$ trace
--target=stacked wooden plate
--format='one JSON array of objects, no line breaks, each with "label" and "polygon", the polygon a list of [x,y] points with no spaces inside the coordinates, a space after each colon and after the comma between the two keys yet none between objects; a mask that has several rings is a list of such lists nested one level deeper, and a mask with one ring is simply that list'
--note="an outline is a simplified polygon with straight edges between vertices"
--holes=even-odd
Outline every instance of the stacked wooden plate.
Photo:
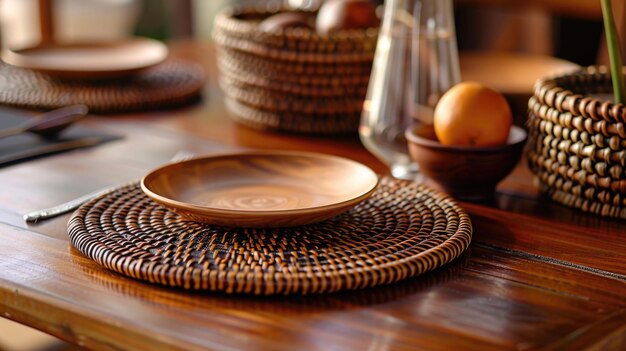
[{"label": "stacked wooden plate", "polygon": [[603,68],[592,67],[575,73],[537,81],[534,95],[529,101],[529,132],[528,156],[530,168],[536,175],[541,188],[555,200],[566,205],[604,216],[626,218],[626,112],[623,104],[612,104],[612,90],[610,74]]},{"label": "stacked wooden plate", "polygon": [[311,30],[299,28],[288,28],[275,32],[263,32],[258,29],[261,20],[279,12],[281,8],[240,6],[227,8],[216,17],[213,35],[218,48],[218,66],[220,70],[220,84],[227,97],[226,104],[234,119],[246,125],[260,129],[317,134],[356,133],[367,88],[378,33],[376,29],[347,31],[321,37]]}]

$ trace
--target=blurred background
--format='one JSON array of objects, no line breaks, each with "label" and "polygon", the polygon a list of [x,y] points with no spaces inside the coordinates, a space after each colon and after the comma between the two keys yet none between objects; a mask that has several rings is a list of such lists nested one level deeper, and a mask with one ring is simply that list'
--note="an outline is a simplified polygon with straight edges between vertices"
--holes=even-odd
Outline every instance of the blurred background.
[{"label": "blurred background", "polygon": [[[501,50],[556,56],[584,66],[603,61],[602,44],[602,17],[599,0],[454,0],[458,43],[461,50]],[[79,39],[112,38],[132,34],[141,35],[163,40],[174,40],[183,37],[193,37],[209,40],[214,16],[219,9],[229,4],[244,2],[236,0],[56,0],[56,14],[59,18],[57,32],[60,39]],[[22,46],[37,39],[37,0],[0,0],[0,20],[3,45]],[[619,29],[624,26],[624,1],[613,1]],[[305,0],[284,0],[293,3],[299,3]],[[383,0],[371,0],[381,5]]]},{"label": "blurred background", "polygon": [[[582,65],[603,64],[607,62],[603,34],[600,0],[455,0],[455,14],[459,51],[490,50],[558,57]],[[130,35],[140,35],[166,41],[186,40],[190,38],[209,41],[214,16],[221,7],[241,1],[225,0],[56,0],[55,11],[58,40],[112,39]],[[2,46],[17,47],[29,45],[38,41],[37,0],[0,0],[0,38]],[[0,350],[73,350],[78,349],[54,338],[0,318]],[[624,1],[614,1],[617,26],[620,32],[624,33],[626,5]],[[292,4],[297,4],[299,0],[287,0]]]}]

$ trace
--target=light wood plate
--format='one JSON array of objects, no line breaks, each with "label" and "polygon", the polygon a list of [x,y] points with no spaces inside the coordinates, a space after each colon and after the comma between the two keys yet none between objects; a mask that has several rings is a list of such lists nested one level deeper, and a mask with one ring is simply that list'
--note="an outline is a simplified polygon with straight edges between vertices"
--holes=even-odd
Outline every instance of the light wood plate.
[{"label": "light wood plate", "polygon": [[123,76],[135,73],[163,62],[168,57],[168,48],[162,43],[156,40],[145,38],[133,38],[121,41],[86,43],[73,43],[63,44],[59,43],[18,50],[4,49],[2,56],[3,61],[12,65],[39,71],[54,76],[63,78],[84,79],[109,78]]},{"label": "light wood plate", "polygon": [[313,153],[291,152],[270,152],[260,151],[204,157],[164,166],[151,172],[142,179],[141,185],[143,192],[160,204],[195,221],[234,227],[283,227],[309,224],[333,217],[351,208],[371,195],[378,184],[378,177],[371,169],[355,161],[335,156]]}]

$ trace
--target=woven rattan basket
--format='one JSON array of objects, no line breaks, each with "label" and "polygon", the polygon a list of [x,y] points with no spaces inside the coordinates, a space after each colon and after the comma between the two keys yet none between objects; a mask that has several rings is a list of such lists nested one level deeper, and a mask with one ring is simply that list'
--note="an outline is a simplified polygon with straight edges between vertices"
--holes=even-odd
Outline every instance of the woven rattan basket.
[{"label": "woven rattan basket", "polygon": [[557,202],[589,212],[605,216],[626,218],[626,110],[624,104],[612,104],[612,88],[610,75],[604,67],[591,67],[575,73],[539,80],[535,86],[534,95],[529,101],[529,128],[528,159],[530,168],[534,173],[541,189]]},{"label": "woven rattan basket", "polygon": [[274,32],[259,31],[259,23],[264,19],[281,11],[281,7],[270,4],[261,7],[243,6],[228,7],[216,16],[213,36],[218,48],[218,65],[220,72],[220,85],[231,103],[227,104],[232,117],[241,123],[255,128],[309,134],[335,134],[356,132],[371,70],[378,32],[375,28],[339,32],[326,36],[317,35],[315,31],[301,28],[288,28]]}]

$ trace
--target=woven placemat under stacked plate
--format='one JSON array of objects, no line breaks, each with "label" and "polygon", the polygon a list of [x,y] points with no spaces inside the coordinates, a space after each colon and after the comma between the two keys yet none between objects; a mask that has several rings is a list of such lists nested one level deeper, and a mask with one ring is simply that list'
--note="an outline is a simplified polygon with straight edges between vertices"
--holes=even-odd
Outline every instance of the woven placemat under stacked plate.
[{"label": "woven placemat under stacked plate", "polygon": [[541,189],[558,202],[589,212],[604,216],[626,218],[626,112],[623,105],[612,104],[610,94],[612,90],[610,74],[603,68],[592,67],[576,73],[564,75],[538,81],[535,87],[534,95],[529,102],[529,130],[528,157],[530,168],[535,174]]},{"label": "woven placemat under stacked plate", "polygon": [[220,72],[220,84],[227,97],[226,104],[233,118],[241,123],[254,128],[290,132],[320,134],[355,133],[358,127],[364,98],[366,94],[377,38],[377,29],[347,31],[325,36],[317,35],[314,31],[301,28],[289,28],[276,32],[263,32],[258,29],[261,20],[282,11],[275,6],[261,7],[238,6],[227,8],[216,16],[213,37],[218,47],[218,65]]},{"label": "woven placemat under stacked plate", "polygon": [[52,109],[73,104],[86,104],[93,113],[109,113],[151,110],[181,106],[197,99],[200,95],[204,82],[203,70],[197,64],[175,59],[171,59],[163,63],[140,73],[123,79],[92,81],[72,81],[56,79],[41,73],[0,63],[0,104],[33,109]]},{"label": "woven placemat under stacked plate", "polygon": [[190,221],[158,205],[147,197],[135,183],[88,202],[75,212],[69,223],[69,234],[72,244],[90,258],[109,269],[134,278],[168,286],[188,289],[253,294],[304,294],[330,292],[347,289],[356,289],[391,283],[435,269],[458,257],[471,242],[472,228],[468,215],[448,197],[412,182],[383,178],[373,196],[349,211],[332,219],[306,226],[275,229],[250,229],[218,227]]}]

